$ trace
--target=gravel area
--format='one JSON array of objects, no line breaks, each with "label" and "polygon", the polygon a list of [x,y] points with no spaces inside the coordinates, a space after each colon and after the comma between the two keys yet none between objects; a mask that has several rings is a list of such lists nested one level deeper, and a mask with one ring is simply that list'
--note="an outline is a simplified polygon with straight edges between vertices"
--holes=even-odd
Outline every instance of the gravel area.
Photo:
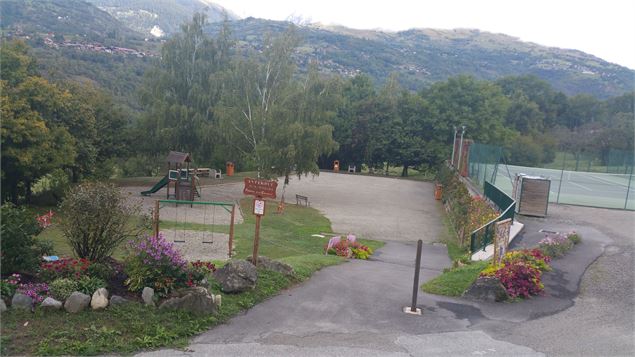
[{"label": "gravel area", "polygon": [[175,243],[174,245],[179,251],[185,260],[190,261],[203,260],[201,261],[218,260],[224,260],[228,258],[228,247],[229,235],[221,233],[187,230],[179,230],[175,231],[167,231],[163,232],[167,240]]}]

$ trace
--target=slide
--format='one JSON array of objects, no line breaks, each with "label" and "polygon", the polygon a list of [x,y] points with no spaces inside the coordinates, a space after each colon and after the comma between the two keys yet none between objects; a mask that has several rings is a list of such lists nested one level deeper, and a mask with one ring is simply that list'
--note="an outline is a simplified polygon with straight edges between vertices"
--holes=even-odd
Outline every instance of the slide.
[{"label": "slide", "polygon": [[145,196],[149,196],[151,194],[156,192],[168,184],[169,180],[168,175],[166,175],[156,184],[150,189],[151,190],[141,192],[141,194]]}]

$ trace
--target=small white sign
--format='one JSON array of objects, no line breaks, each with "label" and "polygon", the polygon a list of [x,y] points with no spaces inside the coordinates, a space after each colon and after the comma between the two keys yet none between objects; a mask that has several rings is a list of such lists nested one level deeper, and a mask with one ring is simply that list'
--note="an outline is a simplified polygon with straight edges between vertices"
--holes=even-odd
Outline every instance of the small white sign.
[{"label": "small white sign", "polygon": [[254,215],[256,215],[263,216],[265,211],[265,200],[254,199]]}]

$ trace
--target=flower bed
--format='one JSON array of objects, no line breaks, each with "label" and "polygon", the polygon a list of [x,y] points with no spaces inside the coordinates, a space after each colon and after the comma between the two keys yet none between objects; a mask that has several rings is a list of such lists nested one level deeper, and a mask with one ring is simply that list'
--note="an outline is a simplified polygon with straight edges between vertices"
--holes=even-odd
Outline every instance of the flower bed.
[{"label": "flower bed", "polygon": [[505,288],[508,295],[512,298],[520,297],[525,298],[543,293],[544,287],[541,280],[542,272],[551,270],[549,264],[550,258],[544,255],[540,249],[531,249],[527,250],[512,251],[505,254],[500,264],[489,266],[480,273],[480,277],[496,277]]},{"label": "flower bed", "polygon": [[325,248],[325,253],[350,258],[366,260],[373,254],[373,250],[369,247],[362,244],[356,241],[356,235],[349,234],[344,240],[341,236],[336,236],[331,238]]},{"label": "flower bed", "polygon": [[546,233],[544,238],[539,243],[539,248],[547,255],[553,258],[562,256],[570,249],[576,244],[581,243],[581,236],[574,231],[567,233]]}]

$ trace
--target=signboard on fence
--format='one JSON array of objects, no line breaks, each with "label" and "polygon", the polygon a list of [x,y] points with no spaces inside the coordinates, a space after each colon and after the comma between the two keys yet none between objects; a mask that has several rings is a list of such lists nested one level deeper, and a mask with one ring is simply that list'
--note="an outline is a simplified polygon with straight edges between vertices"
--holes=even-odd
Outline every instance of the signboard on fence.
[{"label": "signboard on fence", "polygon": [[264,198],[268,198],[275,199],[276,197],[277,182],[275,181],[260,179],[244,178],[244,186],[243,193],[246,195],[251,195]]},{"label": "signboard on fence", "polygon": [[509,242],[510,232],[511,227],[512,223],[512,219],[509,218],[495,223],[494,249],[493,262],[500,263],[507,250]]}]

